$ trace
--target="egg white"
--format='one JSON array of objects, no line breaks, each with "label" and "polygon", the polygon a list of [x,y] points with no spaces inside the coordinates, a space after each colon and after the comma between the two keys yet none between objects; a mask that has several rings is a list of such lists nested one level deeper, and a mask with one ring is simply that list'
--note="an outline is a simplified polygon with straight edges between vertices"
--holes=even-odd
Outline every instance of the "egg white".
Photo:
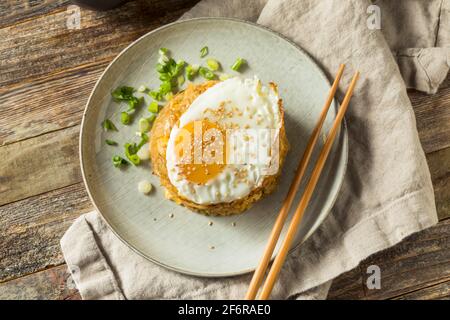
[{"label": "egg white", "polygon": [[[166,152],[166,163],[170,182],[175,186],[180,196],[199,204],[209,204],[226,203],[245,197],[253,190],[261,185],[265,176],[264,166],[257,162],[253,163],[248,161],[243,164],[235,163],[226,165],[221,173],[214,177],[204,184],[196,184],[187,180],[180,174],[175,153],[175,139],[183,127],[190,122],[201,120],[206,118],[210,121],[215,122],[224,127],[233,128],[237,131],[233,157],[240,158],[242,152],[253,155],[259,152],[257,144],[246,142],[250,149],[244,150],[240,145],[243,135],[238,132],[249,132],[245,129],[266,129],[266,130],[254,130],[258,134],[267,135],[267,129],[278,132],[281,128],[282,116],[279,107],[279,96],[275,87],[262,85],[258,78],[246,79],[235,77],[219,83],[210,88],[196,98],[184,114],[180,117],[178,125],[174,126],[171,131]],[[232,112],[233,116],[221,117],[214,113],[225,105],[226,112]],[[242,175],[246,176],[245,181],[241,180]]]}]

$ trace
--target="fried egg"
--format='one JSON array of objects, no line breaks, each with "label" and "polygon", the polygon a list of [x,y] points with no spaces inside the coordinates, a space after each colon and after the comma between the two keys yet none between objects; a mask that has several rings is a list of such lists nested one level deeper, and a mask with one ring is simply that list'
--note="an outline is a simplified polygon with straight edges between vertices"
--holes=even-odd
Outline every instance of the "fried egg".
[{"label": "fried egg", "polygon": [[263,85],[258,78],[244,79],[235,77],[216,84],[197,97],[179,119],[177,124],[171,129],[166,152],[166,163],[169,180],[180,196],[198,204],[207,204],[227,203],[245,197],[261,185],[264,179],[270,172],[269,168],[277,161],[276,147],[278,134],[282,125],[282,109],[277,89],[275,84]]}]

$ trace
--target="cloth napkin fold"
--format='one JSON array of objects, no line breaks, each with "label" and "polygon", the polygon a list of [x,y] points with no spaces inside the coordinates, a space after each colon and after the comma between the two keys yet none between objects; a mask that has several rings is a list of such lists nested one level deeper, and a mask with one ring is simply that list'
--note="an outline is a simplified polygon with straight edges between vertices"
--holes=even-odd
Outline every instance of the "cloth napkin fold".
[{"label": "cloth napkin fold", "polygon": [[[406,92],[406,85],[432,94],[445,78],[449,68],[450,0],[421,1],[417,0],[388,1],[348,0],[302,0],[203,0],[182,18],[217,16],[233,17],[254,21],[283,34],[304,48],[322,67],[331,80],[340,63],[346,63],[347,67],[338,95],[342,96],[353,72],[358,69],[362,74],[347,114],[349,141],[349,164],[343,185],[333,210],[315,233],[299,248],[288,257],[272,294],[272,298],[322,299],[326,297],[332,279],[356,266],[369,255],[394,245],[409,235],[433,225],[437,222],[433,191],[429,172],[419,140],[413,111]],[[244,297],[251,275],[217,279],[202,278],[183,275],[158,266],[137,255],[115,236],[95,211],[78,218],[62,238],[61,247],[73,278],[84,299],[240,299]],[[381,16],[381,31],[377,27],[377,15],[378,9]]]}]

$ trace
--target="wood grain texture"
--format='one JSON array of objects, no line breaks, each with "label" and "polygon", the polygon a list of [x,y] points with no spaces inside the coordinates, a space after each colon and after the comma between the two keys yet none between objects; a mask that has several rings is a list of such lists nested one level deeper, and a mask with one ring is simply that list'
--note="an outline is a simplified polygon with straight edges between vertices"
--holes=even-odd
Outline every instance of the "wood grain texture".
[{"label": "wood grain texture", "polygon": [[5,204],[59,188],[67,186],[82,181],[79,164],[78,149],[79,126],[76,126],[62,130],[45,134],[34,138],[21,141],[13,144],[0,147],[0,180],[0,205]]},{"label": "wood grain texture", "polygon": [[450,300],[450,281],[447,281],[428,287],[406,294],[394,299],[398,300]]},{"label": "wood grain texture", "polygon": [[[28,19],[0,29],[0,61],[2,65],[0,76],[0,109],[3,113],[0,122],[0,145],[13,142],[70,126],[79,123],[88,96],[100,74],[114,57],[131,42],[147,32],[161,25],[175,20],[188,8],[198,1],[191,0],[177,0],[163,1],[131,2],[116,10],[101,13],[81,9],[81,30],[70,30],[66,27],[67,11],[67,1],[47,1],[53,5],[28,8],[21,4],[8,4],[19,16],[22,11],[25,15],[38,15],[33,19]],[[47,14],[41,14],[43,9]]]},{"label": "wood grain texture", "polygon": [[83,182],[73,185],[5,205],[0,207],[0,254],[0,282],[5,281],[48,268],[50,266],[64,263],[59,244],[59,240],[67,229],[79,215],[93,209],[84,187]]},{"label": "wood grain texture", "polygon": [[61,10],[65,10],[65,6],[69,4],[70,1],[66,0],[14,0],[10,1],[0,1],[0,28],[9,25],[32,18],[37,15],[44,15],[55,10],[55,9],[60,8]]},{"label": "wood grain texture", "polygon": [[[450,218],[442,221],[437,225],[409,237],[394,247],[376,254],[363,261],[357,269],[350,271],[334,280],[328,296],[329,299],[354,299],[355,297],[365,299],[385,299],[398,298],[412,292],[439,284],[450,279],[450,225]],[[368,276],[366,268],[371,265],[376,265],[380,267],[381,273],[381,289],[368,290],[366,283]]]},{"label": "wood grain texture", "polygon": [[62,265],[14,280],[1,284],[0,282],[0,300],[26,299],[31,300],[77,300],[81,298],[67,269],[67,265]]},{"label": "wood grain texture", "polygon": [[[68,276],[59,247],[59,238],[76,217],[92,208],[81,181],[78,162],[78,127],[89,92],[105,67],[124,47],[141,35],[161,25],[174,20],[199,0],[160,0],[136,1],[112,11],[98,13],[82,9],[81,30],[69,30],[66,26],[68,0],[0,1],[0,109],[3,113],[0,122],[0,195],[0,283],[0,298],[55,299],[76,299],[80,297],[72,287],[66,285]],[[426,152],[434,187],[439,218],[443,221],[438,225],[409,238],[393,248],[377,254],[364,261],[361,266],[342,275],[334,281],[328,298],[335,299],[448,299],[450,282],[449,268],[450,166],[450,75],[437,94],[432,96],[413,91],[409,92],[416,116],[420,139]],[[379,264],[382,271],[382,290],[367,290],[365,283],[367,276],[365,270],[369,264]]]},{"label": "wood grain texture", "polygon": [[66,24],[70,14],[63,8],[58,8],[50,13],[4,27],[0,29],[0,61],[2,61],[2,72],[0,76],[0,85],[4,91],[19,83],[34,81],[40,77],[85,64],[89,64],[111,59],[135,39],[162,24],[176,20],[187,8],[192,6],[196,1],[163,1],[137,1],[130,2],[115,10],[103,12],[96,12],[84,9],[81,10],[81,24],[80,29],[69,29]]},{"label": "wood grain texture", "polygon": [[434,188],[435,197],[436,205],[438,216],[440,220],[450,218],[450,147],[445,149],[444,149],[431,153],[427,155],[427,161],[429,166]]},{"label": "wood grain texture", "polygon": [[441,86],[438,92],[434,95],[428,95],[415,91],[410,91],[409,96],[411,100],[416,117],[417,127],[422,145],[426,153],[428,153],[445,148],[450,147],[450,73],[447,78]]},{"label": "wood grain texture", "polygon": [[0,120],[0,145],[10,144],[15,142],[72,126],[80,124],[83,111],[93,86],[109,62],[109,60],[102,63],[91,64],[67,70],[61,73],[50,74],[31,83],[26,82],[15,86],[1,95],[0,106],[2,113]]}]

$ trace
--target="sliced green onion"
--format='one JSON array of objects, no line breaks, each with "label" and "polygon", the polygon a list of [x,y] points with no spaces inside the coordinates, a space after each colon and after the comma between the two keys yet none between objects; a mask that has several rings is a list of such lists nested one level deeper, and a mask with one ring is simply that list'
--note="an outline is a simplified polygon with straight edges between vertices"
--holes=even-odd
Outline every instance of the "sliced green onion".
[{"label": "sliced green onion", "polygon": [[134,155],[130,155],[128,159],[135,165],[136,165],[136,166],[140,164],[140,158],[136,155],[138,154],[132,154]]},{"label": "sliced green onion", "polygon": [[102,122],[102,126],[105,131],[118,131],[116,127],[112,121],[108,119],[106,119]]},{"label": "sliced green onion", "polygon": [[151,113],[149,117],[147,119],[150,123],[154,121],[156,119],[156,115],[155,113]]},{"label": "sliced green onion", "polygon": [[138,149],[135,144],[126,143],[124,147],[125,147],[125,154],[128,159],[131,162],[135,165],[139,165],[140,161],[139,157],[136,154],[138,150]]},{"label": "sliced green onion", "polygon": [[116,156],[113,157],[112,160],[115,167],[120,167],[124,165],[128,165],[128,161],[127,161],[121,157],[116,155]]},{"label": "sliced green onion", "polygon": [[159,110],[159,106],[157,102],[156,101],[152,101],[149,105],[148,107],[148,111],[153,113],[157,113]]},{"label": "sliced green onion", "polygon": [[142,132],[148,132],[150,128],[150,124],[148,120],[146,118],[142,118],[140,119],[139,120],[139,131]]},{"label": "sliced green onion", "polygon": [[200,57],[202,58],[206,56],[208,54],[209,50],[207,46],[203,47],[200,51]]},{"label": "sliced green onion", "polygon": [[228,74],[224,73],[225,74],[221,74],[219,77],[219,80],[224,81],[232,77]]},{"label": "sliced green onion", "polygon": [[161,73],[159,79],[162,81],[167,81],[171,80],[172,76],[167,73]]},{"label": "sliced green onion", "polygon": [[143,101],[143,97],[139,98],[133,96],[131,99],[127,100],[126,101],[129,107],[127,111],[129,112],[129,111],[133,110]]},{"label": "sliced green onion", "polygon": [[242,65],[246,63],[246,60],[242,59],[243,58],[238,58],[235,62],[231,67],[231,69],[235,71],[239,71],[239,69],[240,69]]},{"label": "sliced green onion", "polygon": [[125,125],[127,125],[131,123],[131,116],[126,112],[122,112],[121,115],[121,123]]},{"label": "sliced green onion", "polygon": [[200,67],[199,72],[200,75],[204,78],[208,80],[213,80],[216,76],[212,71],[207,68],[203,67]]},{"label": "sliced green onion", "polygon": [[126,86],[122,86],[117,88],[111,93],[113,97],[116,101],[127,101],[133,98],[133,94],[135,90],[133,87]]},{"label": "sliced green onion", "polygon": [[199,69],[199,65],[188,65],[186,68],[186,76],[188,79],[188,80],[192,81],[196,75]]},{"label": "sliced green onion", "polygon": [[178,76],[177,80],[177,84],[180,88],[184,83],[185,81],[185,77],[183,75],[179,75],[181,76]]},{"label": "sliced green onion", "polygon": [[170,92],[171,92],[172,89],[172,85],[170,81],[164,81],[166,82],[162,82],[159,89],[160,94],[165,95]]},{"label": "sliced green onion", "polygon": [[158,73],[163,73],[167,72],[167,69],[165,65],[159,63],[156,65],[156,69]]},{"label": "sliced green onion", "polygon": [[207,59],[207,61],[206,62],[210,70],[215,71],[219,70],[220,66],[220,63],[215,59]]},{"label": "sliced green onion", "polygon": [[168,55],[169,51],[168,49],[163,47],[164,48],[160,48],[159,50],[159,54],[162,55]]},{"label": "sliced green onion", "polygon": [[165,55],[161,55],[158,60],[158,63],[162,65],[165,65],[169,63],[170,59],[170,58]]},{"label": "sliced green onion", "polygon": [[106,139],[105,138],[105,143],[108,145],[113,146],[117,145],[117,142],[112,140]]},{"label": "sliced green onion", "polygon": [[141,132],[141,140],[137,146],[136,149],[136,154],[142,146],[146,143],[147,143],[149,139],[148,140],[148,136],[145,132]]},{"label": "sliced green onion", "polygon": [[170,92],[166,94],[165,95],[164,97],[166,101],[170,101],[173,97],[174,96],[172,92]]},{"label": "sliced green onion", "polygon": [[156,91],[151,91],[149,94],[152,98],[158,101],[161,101],[162,100],[162,96],[160,92]]},{"label": "sliced green onion", "polygon": [[138,182],[138,191],[144,194],[149,194],[151,192],[152,188],[152,184],[149,182],[145,180]]}]

